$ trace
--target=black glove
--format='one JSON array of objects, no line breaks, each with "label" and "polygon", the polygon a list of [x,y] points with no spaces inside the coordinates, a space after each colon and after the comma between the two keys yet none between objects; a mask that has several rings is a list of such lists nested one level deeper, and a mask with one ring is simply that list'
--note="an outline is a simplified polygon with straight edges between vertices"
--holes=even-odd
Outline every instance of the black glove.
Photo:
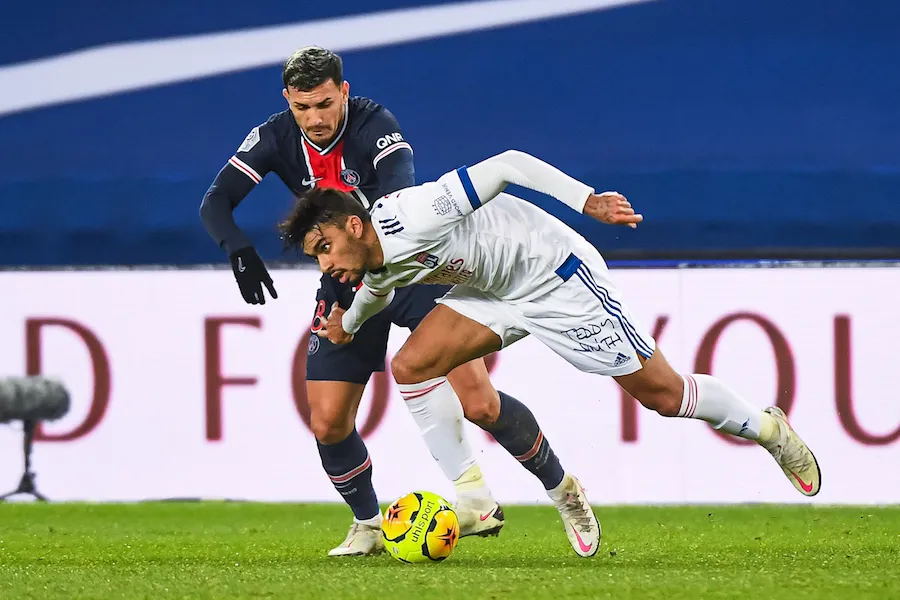
[{"label": "black glove", "polygon": [[273,286],[273,281],[254,247],[246,247],[231,254],[230,258],[234,274],[242,295],[246,302],[250,304],[265,304],[266,300],[262,287],[264,284],[273,299],[277,299],[277,293]]}]

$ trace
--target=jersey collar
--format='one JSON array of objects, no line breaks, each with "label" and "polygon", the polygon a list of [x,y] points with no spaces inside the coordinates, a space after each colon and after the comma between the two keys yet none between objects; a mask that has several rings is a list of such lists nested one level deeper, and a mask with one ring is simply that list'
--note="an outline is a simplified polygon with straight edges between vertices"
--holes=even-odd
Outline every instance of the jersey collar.
[{"label": "jersey collar", "polygon": [[317,151],[320,155],[324,155],[330,152],[341,141],[345,131],[346,131],[350,117],[349,106],[349,101],[344,106],[345,110],[343,122],[339,132],[328,146],[323,149],[309,139],[303,130],[298,126],[302,137],[305,141],[308,144]]}]

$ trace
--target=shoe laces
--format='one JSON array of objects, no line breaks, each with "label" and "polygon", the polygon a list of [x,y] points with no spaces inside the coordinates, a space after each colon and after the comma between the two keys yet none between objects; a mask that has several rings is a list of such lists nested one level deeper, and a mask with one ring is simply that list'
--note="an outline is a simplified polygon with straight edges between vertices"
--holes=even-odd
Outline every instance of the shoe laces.
[{"label": "shoe laces", "polygon": [[354,521],[351,525],[348,533],[344,540],[344,544],[351,542],[353,538],[357,536],[361,531],[363,525]]},{"label": "shoe laces", "polygon": [[771,447],[770,452],[779,464],[793,472],[804,471],[811,467],[811,457],[802,444],[791,435],[791,431],[785,426],[784,436],[778,444]]},{"label": "shoe laces", "polygon": [[593,523],[592,514],[577,492],[569,492],[560,507],[563,516],[572,522],[574,527],[583,533],[591,531]]},{"label": "shoe laces", "polygon": [[351,525],[348,533],[344,541],[345,544],[349,542],[358,535],[365,533],[366,530],[373,530],[372,526],[367,525],[354,521]]}]

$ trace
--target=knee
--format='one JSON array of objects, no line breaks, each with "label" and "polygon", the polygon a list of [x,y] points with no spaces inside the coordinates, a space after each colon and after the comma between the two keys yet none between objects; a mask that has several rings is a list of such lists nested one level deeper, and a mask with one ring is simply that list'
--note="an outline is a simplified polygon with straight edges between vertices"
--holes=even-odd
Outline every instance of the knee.
[{"label": "knee", "polygon": [[411,384],[418,383],[433,378],[428,374],[429,366],[421,357],[412,352],[403,348],[391,359],[391,371],[395,381],[399,384]]},{"label": "knee", "polygon": [[489,429],[498,421],[500,410],[500,403],[498,393],[490,386],[485,387],[475,387],[458,390],[454,387],[460,400],[466,419],[484,429]]},{"label": "knee", "polygon": [[337,411],[331,411],[327,410],[312,410],[310,417],[310,427],[317,441],[323,444],[335,444],[340,442],[347,438],[353,430],[355,424],[352,416],[345,415]]}]

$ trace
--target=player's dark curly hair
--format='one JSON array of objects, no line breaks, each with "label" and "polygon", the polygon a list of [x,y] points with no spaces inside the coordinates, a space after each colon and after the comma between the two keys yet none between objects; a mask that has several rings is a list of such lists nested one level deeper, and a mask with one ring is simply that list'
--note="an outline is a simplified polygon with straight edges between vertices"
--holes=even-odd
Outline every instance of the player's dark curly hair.
[{"label": "player's dark curly hair", "polygon": [[342,227],[350,216],[357,216],[365,223],[371,220],[369,213],[355,197],[348,193],[336,189],[325,187],[313,187],[297,200],[287,218],[278,225],[285,250],[295,249],[302,252],[304,238],[308,232],[316,227],[326,224],[331,224]]},{"label": "player's dark curly hair", "polygon": [[295,88],[301,91],[310,91],[330,79],[339,87],[343,82],[342,58],[335,53],[327,49],[315,46],[308,46],[296,50],[284,63],[282,75],[284,88]]}]

